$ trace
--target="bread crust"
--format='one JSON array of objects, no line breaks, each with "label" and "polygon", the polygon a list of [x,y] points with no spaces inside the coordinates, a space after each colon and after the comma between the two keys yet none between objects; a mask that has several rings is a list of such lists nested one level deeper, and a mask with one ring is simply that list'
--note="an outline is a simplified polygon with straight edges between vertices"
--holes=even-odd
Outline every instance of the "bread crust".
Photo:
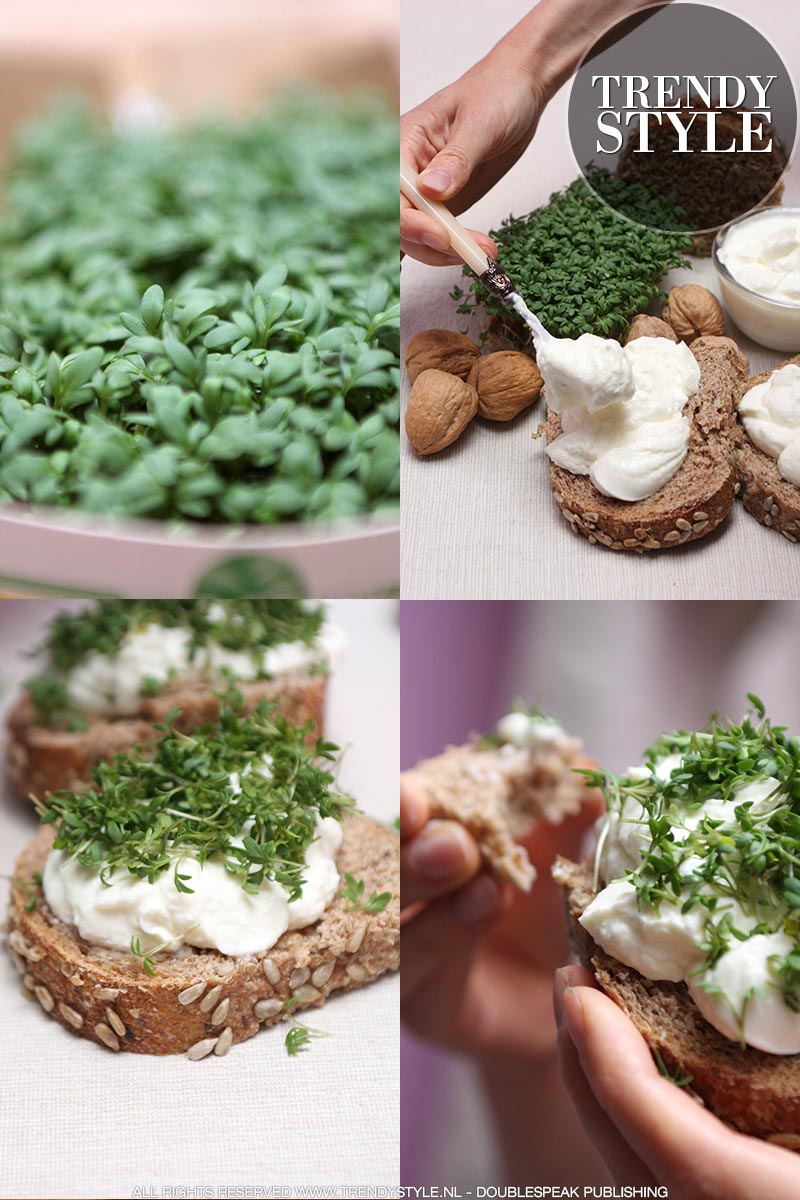
[{"label": "bread crust", "polygon": [[577,739],[567,737],[562,744],[544,746],[513,764],[496,749],[480,749],[476,742],[450,747],[434,758],[422,761],[404,777],[426,793],[432,817],[455,820],[464,825],[476,842],[484,861],[499,879],[528,892],[537,875],[525,848],[516,840],[526,837],[538,819],[555,824],[579,810],[585,788],[584,779],[572,771],[582,746]]},{"label": "bread crust", "polygon": [[[690,399],[685,410],[691,425],[687,457],[672,479],[655,494],[640,501],[626,502],[605,496],[596,489],[587,476],[575,475],[550,461],[550,477],[557,504],[574,531],[592,542],[613,549],[642,553],[682,545],[706,536],[724,521],[732,508],[738,481],[735,457],[737,437],[736,406],[747,376],[734,346],[709,343],[701,336],[689,347],[700,365],[701,379],[699,393]],[[559,416],[551,411],[542,429],[549,445],[562,431]]]},{"label": "bread crust", "polygon": [[[800,487],[782,477],[778,468],[777,461],[758,448],[750,439],[741,422],[741,436],[736,456],[741,486],[741,498],[746,509],[763,525],[780,533],[789,541],[796,544],[800,541]],[[753,387],[765,382],[776,371],[787,365],[800,365],[800,355],[795,355],[783,361],[776,367],[758,374],[747,381],[743,395]]]},{"label": "bread crust", "polygon": [[[337,896],[315,926],[285,933],[269,951],[233,958],[206,949],[157,956],[155,976],[147,975],[139,959],[121,952],[93,947],[53,916],[32,876],[42,871],[54,834],[45,826],[17,860],[11,891],[9,948],[25,987],[64,1029],[113,1050],[162,1055],[182,1052],[210,1041],[207,1053],[226,1053],[229,1047],[282,1020],[286,1001],[299,994],[297,1009],[322,1006],[332,992],[353,990],[399,967],[399,840],[393,831],[355,813],[343,822],[344,840],[336,861],[341,874],[348,872],[365,881],[365,893],[390,891],[392,899],[382,914],[347,913],[348,903]],[[191,987],[200,993],[188,1003],[178,1000]],[[35,895],[36,908],[25,910]]]},{"label": "bread crust", "polygon": [[621,1007],[671,1074],[691,1077],[690,1089],[714,1114],[741,1132],[794,1148],[800,1145],[800,1055],[780,1056],[745,1047],[724,1037],[703,1018],[683,983],[649,980],[604,952],[577,920],[594,896],[591,862],[578,864],[559,857],[554,865],[553,876],[564,888],[571,940],[579,959],[593,972],[598,985]]},{"label": "bread crust", "polygon": [[[8,773],[19,795],[42,796],[50,790],[78,790],[89,783],[91,771],[98,761],[109,759],[138,745],[151,746],[161,735],[154,725],[163,722],[170,710],[179,709],[181,714],[172,724],[187,733],[219,716],[220,701],[213,685],[201,679],[178,679],[154,697],[141,696],[138,714],[128,717],[91,717],[86,729],[74,732],[39,723],[30,695],[24,694],[13,708],[8,718],[7,761]],[[314,727],[310,740],[322,735],[327,675],[321,672],[239,684],[248,713],[262,700],[277,701],[277,711],[292,723],[300,726],[313,719]]]}]

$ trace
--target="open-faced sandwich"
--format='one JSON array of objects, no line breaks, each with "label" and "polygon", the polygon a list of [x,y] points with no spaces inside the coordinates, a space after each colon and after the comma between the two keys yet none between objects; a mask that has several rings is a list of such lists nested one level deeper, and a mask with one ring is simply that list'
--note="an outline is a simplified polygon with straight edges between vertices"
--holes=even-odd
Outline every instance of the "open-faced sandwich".
[{"label": "open-faced sandwich", "polygon": [[561,511],[574,531],[595,544],[640,553],[673,547],[706,536],[726,519],[733,505],[738,480],[734,456],[736,437],[736,405],[746,377],[747,360],[732,340],[721,336],[697,337],[690,346],[672,337],[633,332],[625,346],[587,333],[576,339],[551,339],[538,348],[537,361],[544,379],[548,418],[544,427],[552,488]]},{"label": "open-faced sandwich", "polygon": [[[246,714],[232,697],[222,700],[218,723],[187,732],[165,727],[147,757],[129,753],[95,766],[89,788],[57,791],[36,800],[43,827],[16,864],[11,893],[9,946],[25,987],[63,1028],[117,1051],[164,1054],[186,1051],[191,1059],[226,1054],[231,1045],[309,1006],[320,1006],[333,991],[354,989],[399,966],[399,854],[396,834],[357,812],[351,799],[337,791],[330,767],[338,747],[321,741],[308,745],[309,727],[292,726],[265,701]],[[294,1026],[292,1038],[306,1037],[304,1026]]]},{"label": "open-faced sandwich", "polygon": [[448,747],[441,755],[421,762],[405,778],[423,788],[430,802],[431,816],[456,820],[465,826],[476,841],[484,859],[499,879],[529,891],[537,875],[524,847],[518,843],[540,819],[556,824],[579,809],[585,786],[584,777],[573,771],[582,743],[568,735],[558,722],[539,713],[520,710],[509,713],[499,721],[495,733],[473,739],[465,745]]},{"label": "open-faced sandwich", "polygon": [[604,790],[608,812],[601,822],[595,859],[579,864],[558,859],[552,874],[565,888],[576,948],[602,988],[622,1007],[647,1041],[661,1069],[696,1095],[710,1110],[737,1129],[797,1149],[800,1144],[800,739],[770,724],[757,697],[750,697],[753,709],[740,724],[713,722],[705,731],[664,734],[645,753],[645,764],[619,776],[600,771],[592,781]]},{"label": "open-faced sandwich", "polygon": [[146,599],[135,601],[101,601],[78,611],[61,612],[51,623],[39,652],[40,670],[25,684],[25,693],[10,713],[7,757],[10,775],[21,795],[87,785],[93,764],[156,738],[155,725],[178,708],[177,727],[188,731],[217,717],[220,687],[235,681],[249,709],[264,699],[277,701],[279,711],[296,725],[314,721],[314,736],[323,732],[323,712],[328,671],[342,649],[343,633],[325,621],[322,605],[311,607],[297,600],[171,601]]}]

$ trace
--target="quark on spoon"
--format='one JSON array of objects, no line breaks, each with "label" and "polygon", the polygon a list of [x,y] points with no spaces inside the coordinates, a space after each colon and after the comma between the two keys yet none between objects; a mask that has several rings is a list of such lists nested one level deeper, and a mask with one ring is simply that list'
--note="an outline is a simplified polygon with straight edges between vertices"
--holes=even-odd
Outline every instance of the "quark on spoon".
[{"label": "quark on spoon", "polygon": [[587,475],[602,494],[627,502],[643,500],[661,489],[675,474],[687,455],[690,425],[683,413],[687,401],[697,392],[700,382],[700,367],[687,345],[664,338],[639,337],[624,347],[617,342],[587,333],[576,339],[551,339],[537,346],[537,362],[544,380],[547,406],[560,415],[563,432],[546,449],[552,461],[573,474]]}]

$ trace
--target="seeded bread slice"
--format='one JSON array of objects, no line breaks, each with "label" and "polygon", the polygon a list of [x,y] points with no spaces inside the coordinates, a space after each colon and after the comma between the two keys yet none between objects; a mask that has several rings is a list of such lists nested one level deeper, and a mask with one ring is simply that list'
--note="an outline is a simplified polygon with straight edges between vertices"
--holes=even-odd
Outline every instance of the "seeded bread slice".
[{"label": "seeded bread slice", "polygon": [[[89,782],[91,769],[98,761],[110,758],[137,745],[151,745],[162,735],[153,726],[164,721],[170,710],[179,709],[181,715],[172,723],[181,730],[188,732],[219,717],[220,703],[214,687],[202,679],[178,679],[154,697],[141,696],[138,714],[128,717],[93,717],[85,730],[75,732],[40,724],[30,698],[26,693],[11,711],[8,721],[7,764],[10,777],[20,795],[42,796],[53,789],[78,790]],[[280,713],[291,723],[298,725],[314,720],[313,739],[322,734],[327,675],[321,673],[288,676],[238,685],[249,712],[262,700],[276,701]]]},{"label": "seeded bread slice", "polygon": [[[742,425],[740,446],[737,451],[737,461],[741,486],[741,498],[746,508],[760,523],[781,533],[790,542],[797,543],[800,539],[800,487],[783,478],[778,468],[777,461],[758,448],[748,437]],[[743,394],[755,386],[765,382],[775,370],[787,365],[800,365],[800,354],[789,358],[771,370],[765,371],[749,379],[744,389]]]},{"label": "seeded bread slice", "polygon": [[419,763],[405,778],[423,788],[430,801],[432,816],[459,821],[467,828],[476,841],[486,862],[500,879],[528,892],[537,876],[526,851],[516,840],[525,836],[540,818],[557,825],[563,817],[579,811],[584,785],[583,777],[571,771],[582,745],[577,739],[566,738],[562,745],[548,744],[530,753],[510,747],[483,749],[477,742],[448,748],[439,756]]},{"label": "seeded bread slice", "polygon": [[[162,953],[155,958],[155,975],[147,975],[139,959],[121,952],[93,947],[52,915],[32,875],[43,870],[54,832],[45,826],[18,859],[11,890],[9,947],[24,984],[45,1010],[67,1030],[112,1049],[160,1055],[186,1051],[193,1058],[226,1054],[229,1047],[282,1020],[287,999],[298,997],[297,1009],[321,1006],[332,992],[354,990],[399,966],[399,847],[396,833],[360,815],[349,815],[344,821],[344,840],[336,862],[342,876],[346,871],[365,881],[365,893],[390,891],[392,899],[382,914],[348,913],[349,902],[337,897],[314,926],[285,933],[267,953],[231,958],[210,950],[191,950],[175,955]],[[35,895],[34,911],[25,910]]]},{"label": "seeded bread slice", "polygon": [[[655,494],[641,501],[627,502],[605,496],[596,489],[587,476],[572,474],[550,461],[551,482],[558,505],[574,531],[592,542],[617,550],[627,549],[639,553],[685,544],[711,533],[729,514],[739,482],[734,457],[737,436],[736,407],[747,373],[737,346],[699,338],[689,347],[700,365],[701,377],[699,393],[688,401],[685,411],[691,426],[687,457],[671,480]],[[559,416],[551,411],[542,429],[550,444],[563,430]]]},{"label": "seeded bread slice", "polygon": [[800,1149],[800,1055],[786,1056],[773,1055],[748,1047],[744,1048],[720,1034],[702,1017],[683,983],[649,980],[604,952],[577,920],[594,897],[591,863],[577,864],[559,857],[553,867],[553,876],[564,888],[572,943],[583,964],[593,972],[599,986],[622,1008],[671,1074],[677,1077],[691,1076],[690,1090],[716,1115],[742,1133],[758,1136],[793,1149]]}]

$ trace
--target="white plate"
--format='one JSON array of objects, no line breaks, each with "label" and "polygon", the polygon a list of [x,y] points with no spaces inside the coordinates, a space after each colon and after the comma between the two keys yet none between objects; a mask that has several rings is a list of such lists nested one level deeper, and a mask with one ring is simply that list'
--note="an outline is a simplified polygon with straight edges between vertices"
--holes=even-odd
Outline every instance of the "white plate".
[{"label": "white plate", "polygon": [[202,595],[300,597],[370,596],[396,591],[399,579],[399,525],[396,517],[372,518],[330,526],[225,527],[123,520],[57,510],[32,512],[19,504],[0,509],[0,590],[9,595],[113,595],[130,598],[142,597],[169,598]]}]

